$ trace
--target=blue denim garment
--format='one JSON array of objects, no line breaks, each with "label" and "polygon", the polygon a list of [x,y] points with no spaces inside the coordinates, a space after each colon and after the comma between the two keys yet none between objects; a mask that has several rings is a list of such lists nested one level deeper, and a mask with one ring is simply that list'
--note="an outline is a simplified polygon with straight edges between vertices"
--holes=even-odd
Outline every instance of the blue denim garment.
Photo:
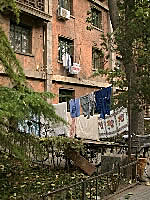
[{"label": "blue denim garment", "polygon": [[80,115],[80,99],[78,98],[76,99],[72,99],[69,101],[70,109],[70,114],[72,118],[79,117]]},{"label": "blue denim garment", "polygon": [[95,92],[96,108],[96,112],[99,113],[100,113],[100,117],[104,119],[105,119],[105,115],[108,114],[109,116],[110,112],[110,108],[111,92],[111,87],[106,87],[108,88],[105,88],[101,90]]}]

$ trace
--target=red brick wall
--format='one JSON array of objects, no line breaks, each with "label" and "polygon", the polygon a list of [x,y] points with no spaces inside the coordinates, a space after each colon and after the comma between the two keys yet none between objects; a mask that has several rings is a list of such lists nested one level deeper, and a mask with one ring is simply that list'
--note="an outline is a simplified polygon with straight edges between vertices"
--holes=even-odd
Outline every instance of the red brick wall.
[{"label": "red brick wall", "polygon": [[0,77],[0,86],[10,87],[11,86],[10,79],[7,77],[1,74]]},{"label": "red brick wall", "polygon": [[[24,55],[17,53],[16,56],[20,62],[23,68],[28,71],[33,71],[31,72],[37,71],[37,69],[38,67],[40,72],[43,68],[43,27],[42,22],[37,19],[34,19],[33,17],[26,15],[21,14],[20,19],[21,23],[26,24],[24,25],[32,26],[32,54],[30,55]],[[3,16],[5,17],[1,17],[0,24],[2,25],[3,29],[6,33],[9,39],[10,27],[10,20],[8,16]],[[29,81],[33,88],[35,88],[36,91],[44,91],[44,81],[40,80],[29,80]],[[2,81],[1,79],[0,81]]]},{"label": "red brick wall", "polygon": [[38,65],[40,67],[38,68],[43,68],[43,29],[42,25],[40,21],[36,20],[31,17],[26,16],[22,16],[21,18],[21,22],[24,24],[28,25],[32,27],[32,56],[25,56],[17,54],[17,58],[19,59],[22,64],[24,68],[24,69],[29,70],[35,71],[37,68]]},{"label": "red brick wall", "polygon": [[[74,40],[74,54],[76,59],[75,62],[79,62],[79,56],[80,58],[80,62],[81,70],[79,74],[75,76],[78,79],[87,79],[100,81],[105,83],[105,78],[100,77],[92,78],[91,75],[93,74],[92,65],[92,46],[96,45],[97,48],[101,48],[101,37],[102,33],[106,34],[109,30],[108,19],[108,13],[105,9],[101,8],[103,21],[103,30],[101,30],[94,28],[90,31],[86,29],[88,24],[86,21],[87,15],[87,11],[90,10],[91,3],[87,0],[79,0],[73,1],[73,16],[68,20],[62,20],[58,19],[57,14],[58,4],[58,0],[54,0],[53,3],[53,13],[52,11],[53,17],[52,24],[53,48],[52,66],[53,74],[57,75],[68,76],[62,65],[58,60],[58,37],[63,36]],[[58,97],[60,87],[71,88],[75,89],[75,96],[78,97],[89,93],[97,89],[84,86],[77,86],[73,85],[71,86],[66,84],[64,85],[56,83],[52,85],[51,91],[57,95],[53,102],[54,103],[58,103],[59,98]],[[108,67],[108,63],[107,65],[104,67]]]},{"label": "red brick wall", "polygon": [[31,87],[34,91],[39,92],[44,92],[44,81],[37,80],[33,79],[28,79],[29,87]]},{"label": "red brick wall", "polygon": [[[81,65],[81,71],[78,77],[87,79],[91,76],[92,72],[92,45],[93,47],[95,43],[99,49],[101,46],[101,42],[100,38],[103,31],[97,30],[95,27],[94,29],[90,31],[86,30],[87,25],[86,21],[87,15],[87,11],[90,10],[90,2],[87,0],[77,0],[72,2],[74,2],[73,7],[73,18],[72,16],[70,20],[61,21],[57,16],[58,0],[54,0],[53,3],[53,19],[52,23],[53,37],[53,63],[52,61],[53,69],[53,73],[55,74],[66,75],[66,74],[62,65],[58,61],[58,36],[61,35],[69,38],[74,40],[74,53],[76,58],[75,62],[79,62],[79,57],[81,57],[80,63]],[[108,25],[107,12],[103,9],[102,8],[103,22],[103,28],[105,35],[108,30]]]},{"label": "red brick wall", "polygon": [[70,85],[58,83],[54,82],[56,83],[53,83],[52,88],[53,94],[57,95],[55,97],[52,101],[52,103],[56,104],[59,103],[59,88],[70,89],[74,89],[75,91],[75,98],[78,98],[85,95],[97,90],[99,89],[97,88],[84,86],[74,85]]}]

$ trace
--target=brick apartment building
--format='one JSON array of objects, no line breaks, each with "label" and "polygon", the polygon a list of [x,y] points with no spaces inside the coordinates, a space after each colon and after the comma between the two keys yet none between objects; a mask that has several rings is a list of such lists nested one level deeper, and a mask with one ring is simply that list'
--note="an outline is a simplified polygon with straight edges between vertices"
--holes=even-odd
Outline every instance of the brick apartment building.
[{"label": "brick apartment building", "polygon": [[[16,0],[17,4],[21,11],[20,16],[20,23],[17,25],[15,19],[12,13],[6,13],[0,16],[0,24],[8,37],[10,39],[11,45],[15,52],[18,59],[22,65],[30,86],[36,91],[43,92],[41,91],[47,90],[46,85],[46,77],[47,55],[47,49],[49,48],[48,44],[47,33],[51,19],[50,7],[49,0]],[[0,83],[7,86],[11,86],[6,77],[2,67],[0,69]]]},{"label": "brick apartment building", "polygon": [[[101,42],[100,40],[102,33],[106,34],[109,30],[110,24],[107,3],[107,1],[97,0],[96,1],[90,0],[54,0],[52,8],[52,65],[50,81],[51,81],[51,90],[56,96],[54,103],[62,102],[63,101],[67,101],[71,98],[74,97],[78,98],[102,87],[107,87],[108,85],[104,79],[100,78],[95,78],[95,79],[91,77],[94,71],[98,68],[104,68],[103,56],[101,50]],[[71,56],[71,60],[72,66],[76,65],[79,67],[79,71],[75,72],[65,67],[63,61],[63,55],[67,52]],[[92,18],[92,31],[87,30],[88,23],[86,21],[88,11],[90,11]],[[104,67],[110,67],[108,62]]]},{"label": "brick apartment building", "polygon": [[[50,91],[56,95],[52,103],[58,103],[64,101],[68,101],[72,98],[81,96],[87,94],[100,88],[108,86],[104,78],[96,77],[95,78],[91,77],[94,71],[98,68],[111,67],[110,62],[104,65],[103,55],[101,49],[101,33],[105,34],[110,31],[110,25],[107,1],[105,0],[16,0],[17,4],[21,10],[20,19],[20,23],[16,24],[11,14],[6,14],[0,17],[0,23],[7,35],[10,39],[12,48],[15,50],[17,58],[18,58],[22,65],[27,78],[32,88],[36,91]],[[92,21],[92,31],[87,30],[88,23],[86,21],[88,11],[91,11]],[[0,83],[4,85],[9,85],[3,70],[1,68],[0,77]],[[64,66],[64,59],[66,59],[66,53],[70,60],[69,69]]]}]

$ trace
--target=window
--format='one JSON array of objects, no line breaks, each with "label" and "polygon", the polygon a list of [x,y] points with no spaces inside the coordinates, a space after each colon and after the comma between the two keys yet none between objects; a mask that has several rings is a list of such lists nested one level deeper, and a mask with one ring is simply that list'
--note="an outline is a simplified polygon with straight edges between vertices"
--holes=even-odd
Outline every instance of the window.
[{"label": "window", "polygon": [[92,48],[92,59],[93,69],[104,69],[104,55],[102,51],[98,49],[94,48]]},{"label": "window", "polygon": [[92,25],[100,29],[102,29],[102,12],[98,10],[93,8],[92,11]]},{"label": "window", "polygon": [[63,102],[67,102],[67,111],[69,112],[70,111],[69,102],[69,101],[75,97],[75,91],[72,89],[68,89],[60,88],[59,91],[59,103]]},{"label": "window", "polygon": [[65,8],[67,10],[71,11],[72,13],[72,0],[59,0],[59,6]]},{"label": "window", "polygon": [[118,56],[116,56],[116,61],[115,66],[116,68],[121,70],[121,71],[125,72],[125,70],[122,62],[122,58]]},{"label": "window", "polygon": [[62,60],[62,56],[63,54],[68,53],[71,57],[73,60],[73,41],[65,38],[60,37],[59,40],[58,55],[59,53],[58,57],[61,62]]},{"label": "window", "polygon": [[10,38],[11,46],[14,50],[14,51],[22,53],[32,53],[32,29],[29,27],[21,25],[17,25],[12,23],[10,25]]}]

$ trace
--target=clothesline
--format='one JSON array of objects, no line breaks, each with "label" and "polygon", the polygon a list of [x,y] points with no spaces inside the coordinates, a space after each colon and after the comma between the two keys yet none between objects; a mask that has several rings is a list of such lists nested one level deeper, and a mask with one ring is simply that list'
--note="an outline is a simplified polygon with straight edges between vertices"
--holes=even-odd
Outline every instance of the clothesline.
[{"label": "clothesline", "polygon": [[91,115],[92,116],[93,116],[96,110],[96,113],[99,113],[101,118],[105,119],[105,115],[107,114],[108,116],[110,113],[110,103],[112,90],[110,85],[109,87],[100,89],[96,91],[95,91],[83,96],[81,96],[78,98],[72,99],[69,101],[70,107],[70,114],[72,118],[79,117],[80,115],[80,104],[83,112],[83,115],[89,119]]},{"label": "clothesline", "polygon": [[55,110],[57,115],[58,115],[68,122],[67,126],[62,123],[54,124],[52,124],[41,116],[39,120],[39,118],[33,118],[34,122],[30,120],[30,125],[28,124],[28,120],[24,121],[24,123],[19,123],[18,126],[18,130],[21,132],[25,132],[31,134],[40,135],[41,137],[52,136],[64,135],[70,137],[74,137],[76,134],[77,138],[87,139],[98,140],[102,138],[106,138],[113,137],[124,132],[124,131],[128,131],[128,118],[127,109],[122,107],[111,111],[110,115],[106,115],[105,119],[100,118],[98,114],[94,115],[87,120],[84,116],[85,115],[80,115],[79,117],[75,118],[71,118],[70,113],[67,112],[67,102],[57,104],[53,104],[56,110]]}]

